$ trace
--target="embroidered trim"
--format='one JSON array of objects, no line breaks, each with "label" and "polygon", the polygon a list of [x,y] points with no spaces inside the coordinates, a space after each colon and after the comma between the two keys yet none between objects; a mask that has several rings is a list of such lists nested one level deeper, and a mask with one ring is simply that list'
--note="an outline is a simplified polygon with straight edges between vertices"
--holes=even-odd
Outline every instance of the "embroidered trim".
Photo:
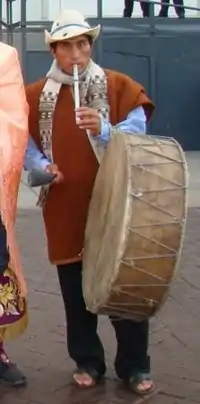
[{"label": "embroidered trim", "polygon": [[[53,117],[58,97],[62,84],[67,84],[71,86],[73,85],[73,78],[63,73],[58,67],[55,60],[50,70],[47,74],[48,79],[41,94],[39,106],[39,127],[41,143],[43,151],[46,157],[53,163],[52,142],[52,137]],[[90,61],[89,65],[85,72],[85,74],[81,75],[80,84],[80,104],[97,110],[102,119],[109,120],[109,110],[107,90],[107,78],[103,69],[92,61]],[[99,164],[105,151],[105,147],[98,138],[93,137],[89,131],[87,131],[88,138]],[[50,191],[50,185],[42,186],[37,203],[38,206],[43,207]],[[73,86],[72,88],[72,95],[73,93]]]}]

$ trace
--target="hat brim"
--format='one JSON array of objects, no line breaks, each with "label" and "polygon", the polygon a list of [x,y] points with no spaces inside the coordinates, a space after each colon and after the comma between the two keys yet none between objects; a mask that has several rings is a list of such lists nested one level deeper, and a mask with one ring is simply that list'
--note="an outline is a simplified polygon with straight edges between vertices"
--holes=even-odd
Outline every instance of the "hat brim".
[{"label": "hat brim", "polygon": [[49,45],[52,43],[63,41],[65,41],[72,38],[77,37],[81,35],[85,35],[89,36],[94,40],[96,40],[100,33],[101,26],[99,24],[98,26],[91,28],[71,28],[70,27],[69,32],[66,33],[66,28],[65,30],[61,30],[57,33],[51,36],[51,32],[50,34],[46,29],[45,32],[45,43]]}]

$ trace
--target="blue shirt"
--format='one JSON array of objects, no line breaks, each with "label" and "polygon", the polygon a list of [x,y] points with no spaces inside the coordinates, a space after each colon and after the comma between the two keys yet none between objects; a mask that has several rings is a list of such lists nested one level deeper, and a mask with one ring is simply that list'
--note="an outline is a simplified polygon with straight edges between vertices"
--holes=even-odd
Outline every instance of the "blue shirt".
[{"label": "blue shirt", "polygon": [[[143,107],[140,106],[130,112],[125,120],[117,124],[115,128],[119,129],[127,133],[135,133],[142,134],[146,133],[146,116]],[[28,142],[24,160],[24,170],[30,171],[33,169],[44,169],[50,164],[52,164],[44,155],[43,153],[39,151],[34,141],[30,135]],[[101,132],[99,136],[98,135],[99,140],[103,142],[106,146],[110,138],[110,131],[112,126],[107,120],[102,120],[101,128]]]}]

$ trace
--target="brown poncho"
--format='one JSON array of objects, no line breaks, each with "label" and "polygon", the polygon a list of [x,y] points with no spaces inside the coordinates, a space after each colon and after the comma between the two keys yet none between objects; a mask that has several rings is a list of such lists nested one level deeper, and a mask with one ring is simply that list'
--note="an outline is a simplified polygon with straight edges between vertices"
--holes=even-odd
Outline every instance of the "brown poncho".
[{"label": "brown poncho", "polygon": [[[88,209],[96,174],[98,169],[98,163],[95,156],[85,131],[79,129],[75,123],[74,114],[74,104],[71,92],[69,86],[63,85],[60,92],[55,110],[54,117],[52,137],[52,145],[54,160],[64,175],[65,180],[62,184],[52,186],[50,193],[43,212],[47,236],[49,257],[50,261],[55,264],[60,264],[80,260],[81,258],[80,254],[83,248],[84,242],[84,234],[87,217]],[[120,73],[112,71],[106,71],[108,86],[108,97],[110,108],[110,121],[114,125],[125,119],[130,111],[142,105],[149,121],[154,108],[152,103],[146,95],[143,87],[132,79]],[[41,149],[38,116],[39,100],[41,92],[44,86],[46,79],[44,79],[28,86],[26,90],[28,103],[30,107],[29,130],[38,147]]]}]

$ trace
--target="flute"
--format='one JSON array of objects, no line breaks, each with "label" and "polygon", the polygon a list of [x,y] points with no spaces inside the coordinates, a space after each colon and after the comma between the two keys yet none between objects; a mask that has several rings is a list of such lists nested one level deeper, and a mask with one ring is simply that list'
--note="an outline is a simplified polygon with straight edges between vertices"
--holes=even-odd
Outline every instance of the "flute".
[{"label": "flute", "polygon": [[[78,67],[79,66],[75,65],[73,67],[73,72],[74,88],[74,95],[75,105],[75,109],[79,108],[80,107],[80,103],[79,88],[79,82],[78,71]],[[79,118],[77,116],[75,117],[76,123],[79,123]]]}]

